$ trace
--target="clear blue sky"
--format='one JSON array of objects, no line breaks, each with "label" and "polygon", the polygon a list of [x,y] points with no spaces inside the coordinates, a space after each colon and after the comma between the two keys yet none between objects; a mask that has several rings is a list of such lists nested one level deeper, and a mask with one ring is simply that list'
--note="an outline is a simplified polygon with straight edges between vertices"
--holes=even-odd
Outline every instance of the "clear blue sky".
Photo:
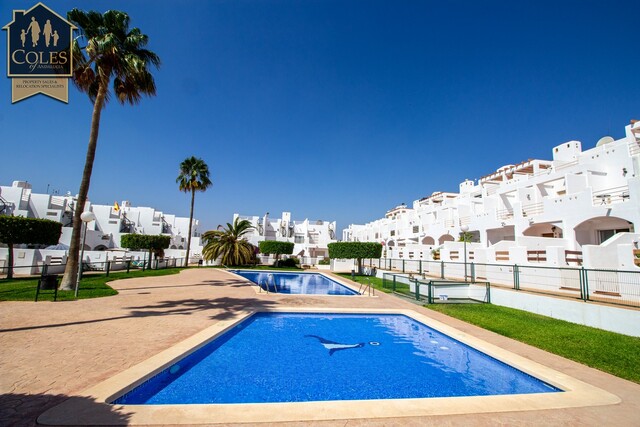
[{"label": "clear blue sky", "polygon": [[[189,199],[175,184],[179,163],[191,154],[204,159],[210,167],[214,187],[196,197],[196,214],[206,230],[231,220],[234,212],[253,215],[291,211],[295,219],[336,219],[340,228],[381,218],[388,209],[438,191],[455,191],[465,178],[476,179],[502,166],[533,158],[551,159],[551,147],[575,138],[591,149],[601,136],[623,137],[623,126],[640,117],[640,65],[637,1],[385,1],[249,0],[203,1],[48,1],[44,3],[62,15],[75,6],[103,11],[108,7],[129,12],[134,25],[150,36],[150,48],[162,58],[162,67],[155,73],[159,96],[144,99],[138,107],[121,106],[113,100],[103,112],[97,154],[89,196],[94,203],[107,204],[123,200],[188,217]],[[13,179],[28,180],[39,193],[50,188],[77,193],[84,163],[92,104],[71,85],[69,105],[41,96],[11,105],[9,80],[0,83],[0,183],[8,186]],[[12,9],[30,8],[35,2],[8,0],[0,2],[0,24],[9,23]],[[6,71],[6,55],[2,53],[0,66]],[[2,33],[2,52],[6,50],[6,33]]]}]

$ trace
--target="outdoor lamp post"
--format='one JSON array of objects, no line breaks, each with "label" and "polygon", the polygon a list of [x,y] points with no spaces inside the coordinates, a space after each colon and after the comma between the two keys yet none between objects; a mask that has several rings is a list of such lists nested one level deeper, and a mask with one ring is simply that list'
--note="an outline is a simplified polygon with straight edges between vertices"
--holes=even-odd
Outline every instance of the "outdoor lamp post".
[{"label": "outdoor lamp post", "polygon": [[467,281],[467,237],[466,233],[467,233],[469,229],[469,225],[462,225],[460,228],[463,234],[462,234],[464,246],[464,279],[466,283]]},{"label": "outdoor lamp post", "polygon": [[96,219],[95,213],[88,211],[81,213],[80,217],[84,224],[83,231],[82,245],[79,265],[78,272],[78,276],[76,281],[75,290],[75,296],[77,299],[78,293],[79,285],[82,275],[83,268],[82,267],[84,251],[88,223]]}]

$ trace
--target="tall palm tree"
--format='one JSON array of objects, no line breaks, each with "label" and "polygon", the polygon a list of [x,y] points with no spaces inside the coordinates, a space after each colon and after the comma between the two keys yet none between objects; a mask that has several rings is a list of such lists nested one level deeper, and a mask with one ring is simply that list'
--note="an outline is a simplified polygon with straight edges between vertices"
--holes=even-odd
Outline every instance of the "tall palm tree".
[{"label": "tall palm tree", "polygon": [[86,46],[80,47],[78,39],[74,40],[73,49],[74,62],[73,81],[79,90],[86,93],[93,104],[92,120],[84,168],[74,214],[69,256],[61,286],[62,289],[70,289],[75,285],[77,278],[80,240],[82,223],[80,216],[83,212],[88,193],[97,144],[101,113],[109,99],[110,93],[110,84],[113,79],[113,92],[121,104],[137,104],[143,95],[152,96],[156,94],[156,88],[153,76],[149,70],[149,66],[159,67],[160,63],[159,57],[152,51],[145,49],[149,39],[137,28],[129,29],[129,16],[123,12],[111,10],[102,14],[95,11],[85,12],[74,8],[67,15],[67,19],[79,28],[81,40],[86,41]]},{"label": "tall palm tree", "polygon": [[207,164],[201,159],[193,156],[184,160],[180,165],[180,173],[176,180],[179,185],[179,189],[186,193],[191,192],[191,199],[189,223],[188,236],[186,251],[185,267],[188,267],[190,245],[192,233],[192,226],[195,195],[196,191],[204,191],[212,185],[209,175],[209,170]]},{"label": "tall palm tree", "polygon": [[246,265],[252,260],[255,253],[255,246],[248,242],[243,236],[254,228],[248,220],[240,220],[237,216],[233,224],[227,223],[227,228],[220,226],[224,230],[216,230],[208,231],[203,234],[203,240],[204,246],[202,254],[205,260],[215,260],[220,256],[222,264],[235,266],[240,265]]}]

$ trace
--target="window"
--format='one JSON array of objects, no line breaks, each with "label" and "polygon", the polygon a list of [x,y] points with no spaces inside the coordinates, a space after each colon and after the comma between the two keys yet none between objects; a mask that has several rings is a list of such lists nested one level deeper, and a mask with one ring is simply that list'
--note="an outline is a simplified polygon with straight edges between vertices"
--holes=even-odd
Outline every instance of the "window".
[{"label": "window", "polygon": [[620,229],[602,230],[598,230],[599,240],[601,240],[597,243],[600,244],[612,237],[616,234],[619,233],[624,232],[628,232],[631,230],[627,228],[628,229]]},{"label": "window", "polygon": [[395,236],[395,230],[391,230],[390,232],[390,236]]},{"label": "window", "polygon": [[414,225],[413,228],[413,233],[418,233],[419,231],[419,226]]},{"label": "window", "polygon": [[294,238],[294,243],[304,243],[304,235],[300,234],[296,234]]}]

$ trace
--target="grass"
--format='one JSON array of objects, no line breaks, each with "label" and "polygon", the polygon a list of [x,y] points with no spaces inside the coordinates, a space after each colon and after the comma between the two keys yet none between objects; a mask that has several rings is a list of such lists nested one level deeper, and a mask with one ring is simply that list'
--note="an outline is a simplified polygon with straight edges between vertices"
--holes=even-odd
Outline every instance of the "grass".
[{"label": "grass", "polygon": [[459,319],[521,342],[528,344],[597,369],[640,384],[640,338],[628,336],[514,309],[488,304],[445,304],[425,306],[428,308]]},{"label": "grass", "polygon": [[[108,278],[103,274],[85,274],[80,284],[78,295],[78,299],[96,298],[116,295],[118,292],[106,284],[108,282],[121,279],[141,277],[160,276],[177,274],[182,268],[169,268],[171,269],[153,270],[131,270],[130,273],[122,272],[111,272]],[[0,281],[0,301],[34,301],[39,278],[19,278],[10,280],[4,279]],[[58,291],[57,299],[61,301],[75,300],[74,291]],[[53,301],[54,295],[54,290],[46,290],[40,292],[38,301]]]},{"label": "grass", "polygon": [[[355,282],[360,283],[364,282],[367,283],[366,279],[369,279],[374,289],[387,293],[393,292],[389,289],[383,288],[383,279],[372,276],[356,275],[355,278]],[[347,279],[351,280],[351,273],[338,273],[338,275]]]}]

